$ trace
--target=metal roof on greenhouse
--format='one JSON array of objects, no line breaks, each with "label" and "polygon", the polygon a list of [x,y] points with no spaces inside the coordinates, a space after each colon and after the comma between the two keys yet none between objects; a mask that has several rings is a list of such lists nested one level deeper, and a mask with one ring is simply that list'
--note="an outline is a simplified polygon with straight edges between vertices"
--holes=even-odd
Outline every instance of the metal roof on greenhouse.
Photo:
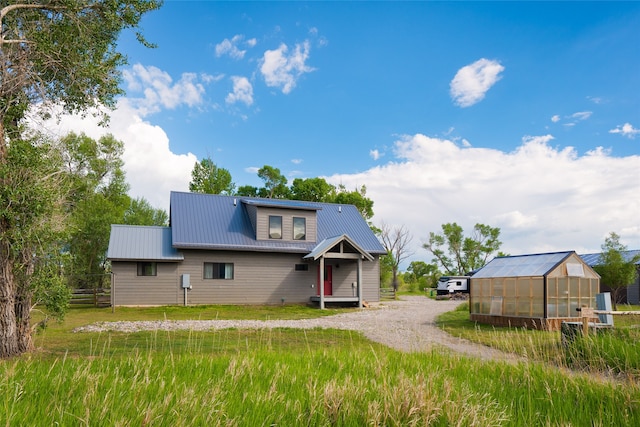
[{"label": "metal roof on greenhouse", "polygon": [[574,251],[538,254],[501,257],[496,257],[471,277],[475,278],[511,277],[542,276],[548,273],[558,265],[574,253]]}]

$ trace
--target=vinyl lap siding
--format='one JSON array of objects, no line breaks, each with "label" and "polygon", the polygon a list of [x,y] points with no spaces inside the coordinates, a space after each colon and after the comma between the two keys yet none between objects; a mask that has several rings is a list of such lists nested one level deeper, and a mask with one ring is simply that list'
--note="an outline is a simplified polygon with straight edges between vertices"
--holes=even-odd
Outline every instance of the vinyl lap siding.
[{"label": "vinyl lap siding", "polygon": [[[326,265],[332,265],[332,289],[333,293],[332,296],[341,297],[346,297],[357,296],[356,291],[352,284],[357,281],[357,261],[345,260],[336,261],[326,261]],[[373,262],[367,261],[362,261],[362,267],[363,299],[369,302],[375,302],[379,301],[379,262],[377,256]]]},{"label": "vinyl lap siding", "polygon": [[[311,286],[316,280],[316,269],[311,265],[308,271],[295,271],[295,264],[303,263],[300,255],[225,251],[216,252],[198,251],[184,251],[185,259],[180,268],[180,273],[187,273],[191,275],[192,290],[188,292],[189,304],[275,304],[308,302],[310,297],[315,294],[315,288]],[[203,279],[203,273],[204,262],[234,263],[234,276],[233,280],[221,279]]]},{"label": "vinyl lap siding", "polygon": [[[299,254],[284,254],[226,251],[184,250],[185,260],[181,263],[157,263],[157,276],[137,276],[137,262],[113,262],[115,305],[141,306],[146,305],[184,305],[184,292],[181,287],[180,278],[182,274],[189,274],[192,287],[187,293],[188,305],[209,304],[263,304],[308,303],[311,296],[317,296],[318,264],[309,263],[309,271],[295,271],[295,264],[305,264]],[[333,296],[354,296],[355,291],[351,284],[357,280],[357,262],[348,260],[327,261],[327,265],[333,265]],[[377,256],[374,262],[365,261],[362,263],[364,299],[370,302],[379,301],[379,261]],[[234,263],[234,276],[233,280],[221,279],[203,279],[204,262]]]},{"label": "vinyl lap siding", "polygon": [[257,217],[256,228],[257,240],[273,240],[269,238],[269,216],[282,216],[282,232],[283,238],[277,240],[293,241],[293,217],[301,217],[306,219],[306,237],[305,241],[310,242],[315,242],[317,237],[317,217],[315,211],[299,211],[287,209],[266,208],[262,207],[257,210]]},{"label": "vinyl lap siding", "polygon": [[113,295],[115,305],[145,306],[158,305],[174,305],[180,303],[181,289],[179,288],[178,263],[157,263],[157,276],[137,276],[137,262],[112,262],[112,271],[114,276]]}]

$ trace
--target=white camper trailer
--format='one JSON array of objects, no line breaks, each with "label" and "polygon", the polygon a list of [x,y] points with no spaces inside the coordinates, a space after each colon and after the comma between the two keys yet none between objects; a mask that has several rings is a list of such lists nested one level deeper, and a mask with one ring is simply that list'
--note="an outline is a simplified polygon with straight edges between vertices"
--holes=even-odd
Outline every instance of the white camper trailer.
[{"label": "white camper trailer", "polygon": [[438,280],[437,291],[437,295],[450,295],[456,293],[469,293],[470,289],[470,276],[443,276]]}]

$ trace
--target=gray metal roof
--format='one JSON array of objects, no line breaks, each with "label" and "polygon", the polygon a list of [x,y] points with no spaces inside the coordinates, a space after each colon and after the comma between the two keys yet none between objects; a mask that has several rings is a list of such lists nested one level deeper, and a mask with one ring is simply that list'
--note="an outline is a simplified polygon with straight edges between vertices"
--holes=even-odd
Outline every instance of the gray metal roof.
[{"label": "gray metal roof", "polygon": [[[317,243],[332,237],[346,235],[365,251],[374,254],[386,254],[385,250],[355,206],[351,205],[268,199],[180,192],[172,192],[170,199],[170,211],[173,246],[179,248],[215,249],[280,252],[309,253],[316,247]],[[267,240],[257,240],[245,205],[255,205],[294,209],[317,210],[317,242],[303,241],[292,242]]]},{"label": "gray metal roof", "polygon": [[[602,253],[592,253],[590,254],[584,254],[580,255],[584,262],[590,266],[598,266],[601,262],[601,257]],[[629,262],[631,260],[635,257],[640,256],[640,250],[628,250],[626,251],[622,251],[621,253],[625,262]],[[640,266],[640,259],[635,264]]]},{"label": "gray metal roof", "polygon": [[184,258],[182,254],[172,247],[171,240],[171,229],[168,227],[144,226],[118,225],[112,225],[107,257],[108,259],[115,260],[182,261]]},{"label": "gray metal roof", "polygon": [[273,207],[289,209],[308,210],[318,210],[322,207],[312,205],[308,202],[278,199],[253,199],[241,198],[242,203],[249,205],[261,206],[268,207]]},{"label": "gray metal roof", "polygon": [[474,279],[479,278],[508,277],[542,276],[548,273],[552,270],[559,264],[575,252],[573,251],[549,253],[514,256],[497,257],[492,260],[486,265],[472,276]]}]

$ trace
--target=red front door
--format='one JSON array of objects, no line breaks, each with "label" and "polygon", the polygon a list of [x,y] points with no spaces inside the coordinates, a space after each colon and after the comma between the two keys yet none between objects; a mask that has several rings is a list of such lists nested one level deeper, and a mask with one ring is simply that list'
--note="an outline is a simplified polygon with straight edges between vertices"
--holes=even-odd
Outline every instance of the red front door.
[{"label": "red front door", "polygon": [[[324,295],[327,296],[331,296],[332,294],[332,266],[328,265],[325,265],[324,270]],[[320,269],[318,269],[318,282],[320,282]],[[317,295],[320,295],[320,289],[318,286]]]}]

